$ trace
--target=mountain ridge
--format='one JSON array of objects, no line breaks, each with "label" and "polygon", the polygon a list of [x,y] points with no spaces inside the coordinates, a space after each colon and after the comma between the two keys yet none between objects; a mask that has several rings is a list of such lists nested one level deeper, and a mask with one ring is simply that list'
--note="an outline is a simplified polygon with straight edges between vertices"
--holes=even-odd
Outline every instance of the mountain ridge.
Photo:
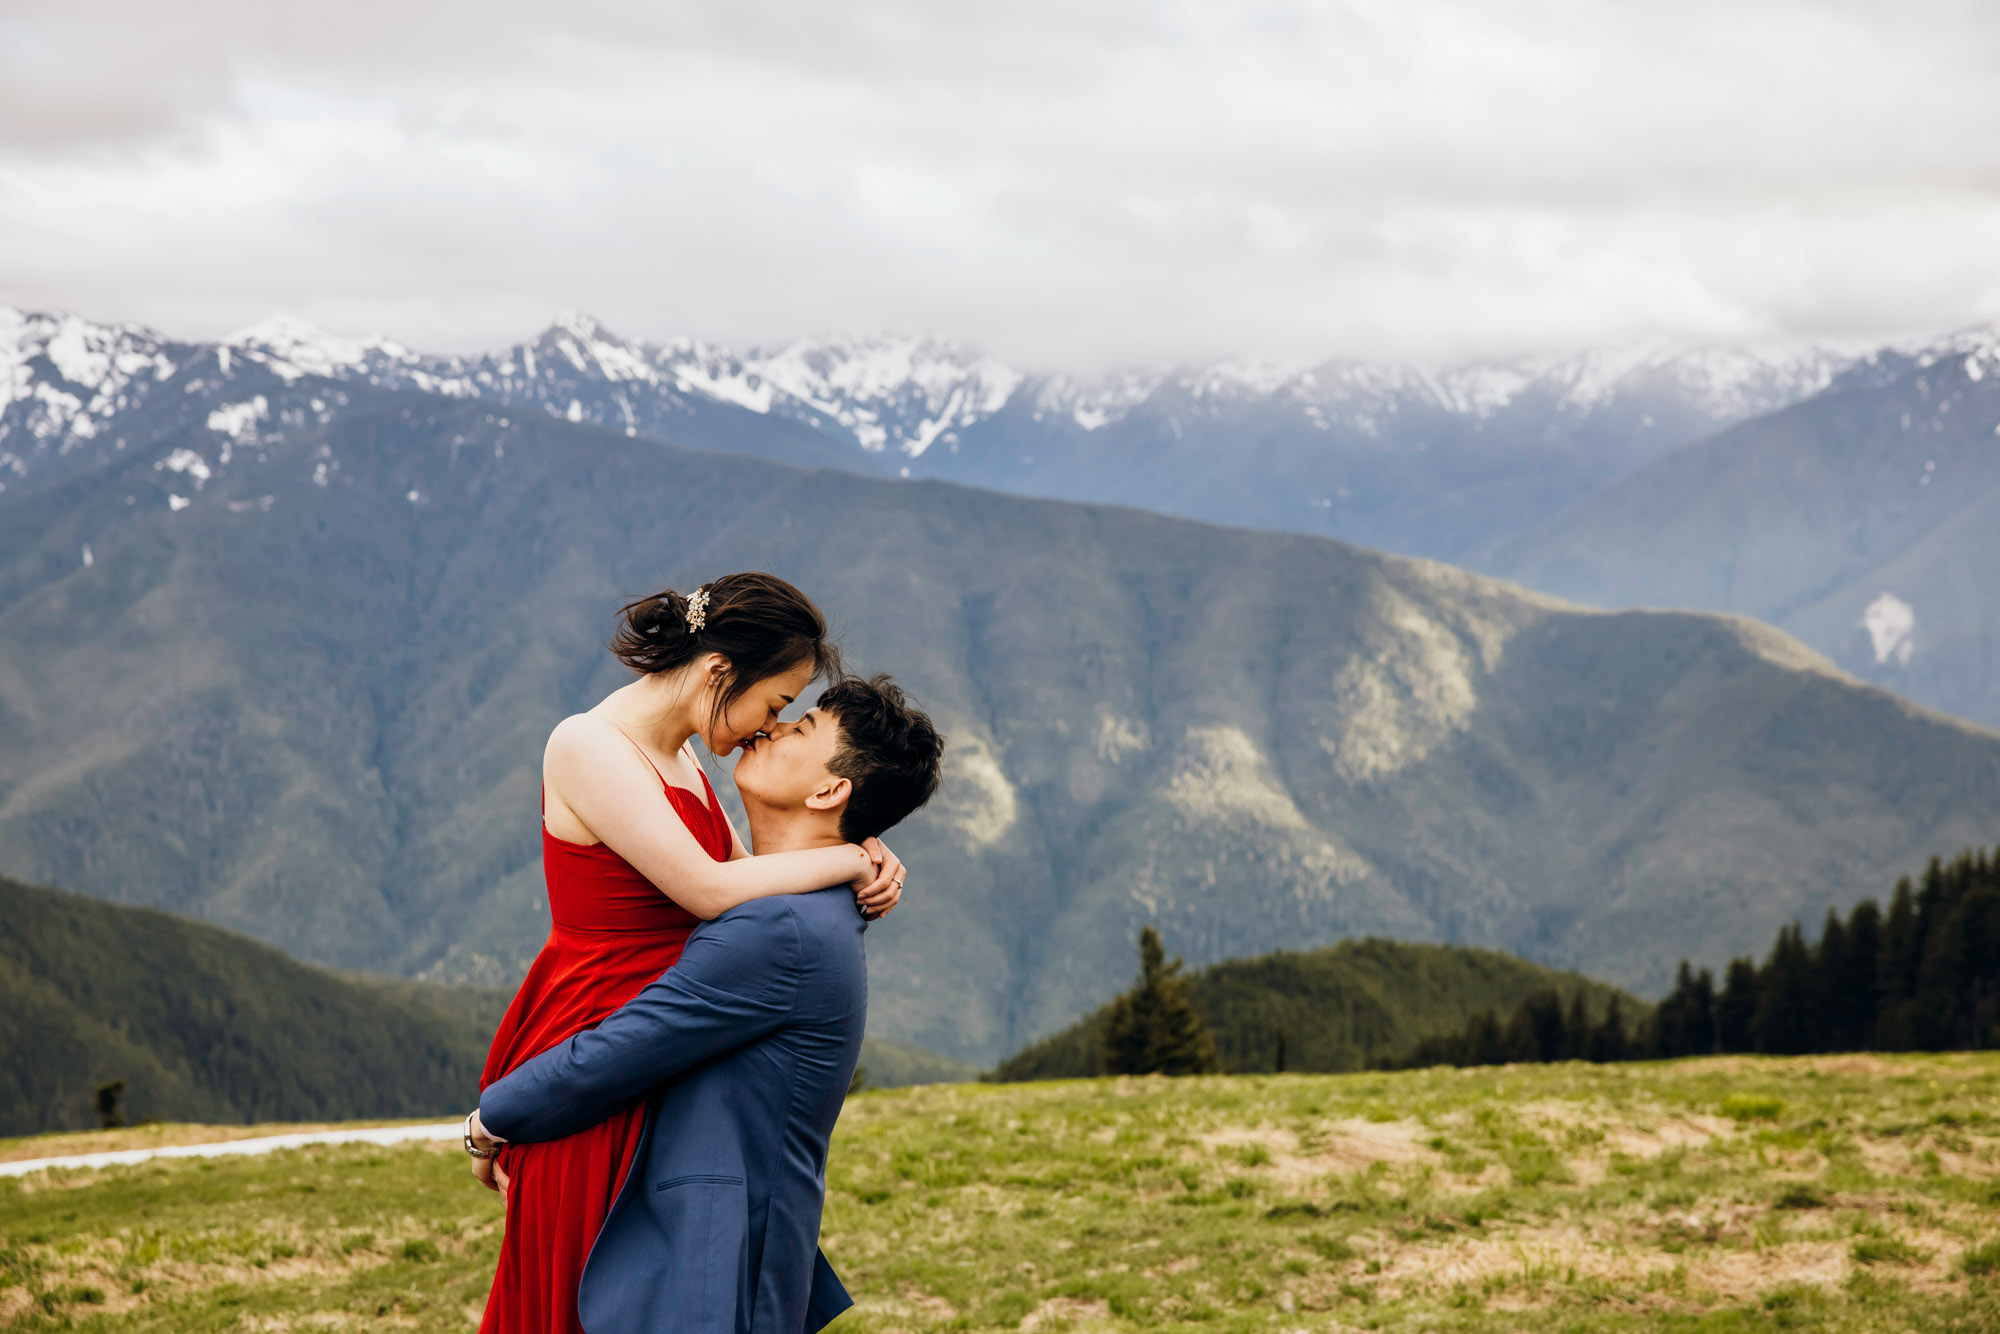
[{"label": "mountain ridge", "polygon": [[0,496],[0,868],[116,899],[130,895],[253,934],[320,963],[510,983],[547,930],[534,825],[536,760],[548,728],[624,679],[600,646],[618,599],[736,568],[767,568],[811,590],[844,629],[855,662],[893,670],[952,734],[945,791],[895,837],[922,894],[871,938],[880,1034],[982,1062],[1101,1003],[1111,985],[1098,962],[1153,920],[1196,962],[1369,933],[1489,945],[1649,988],[1680,955],[1717,961],[1931,849],[1987,839],[2000,814],[2000,739],[1850,682],[1787,638],[1750,623],[1693,614],[1591,612],[1450,567],[1292,535],[691,451],[495,404],[295,376],[243,358],[118,418],[127,447],[57,485]]},{"label": "mountain ridge", "polygon": [[1671,452],[1545,523],[1483,552],[1479,563],[1537,587],[1597,605],[1658,602],[1756,616],[1811,642],[1849,673],[1990,726],[2000,725],[2000,605],[1979,573],[2000,567],[2000,329],[1965,330],[1924,351],[1893,350],[1860,362],[1823,394]]}]

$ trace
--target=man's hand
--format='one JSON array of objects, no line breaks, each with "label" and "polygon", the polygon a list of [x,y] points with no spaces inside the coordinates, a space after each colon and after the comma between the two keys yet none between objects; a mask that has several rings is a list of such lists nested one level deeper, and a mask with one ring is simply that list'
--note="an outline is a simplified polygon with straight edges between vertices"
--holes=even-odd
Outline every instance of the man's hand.
[{"label": "man's hand", "polygon": [[498,1149],[506,1142],[487,1133],[475,1109],[468,1122],[468,1133],[475,1147],[493,1155],[486,1157],[470,1155],[473,1175],[486,1188],[505,1194],[510,1184],[510,1178],[500,1163]]},{"label": "man's hand", "polygon": [[902,894],[906,870],[899,858],[877,838],[869,838],[861,845],[871,859],[878,867],[874,881],[856,891],[858,905],[864,917],[872,921],[884,916],[897,905]]}]

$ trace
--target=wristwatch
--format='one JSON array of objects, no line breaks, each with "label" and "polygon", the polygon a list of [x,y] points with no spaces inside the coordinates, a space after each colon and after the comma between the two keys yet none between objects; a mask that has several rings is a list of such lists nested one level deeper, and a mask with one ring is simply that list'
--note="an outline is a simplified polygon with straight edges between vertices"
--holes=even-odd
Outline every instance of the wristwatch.
[{"label": "wristwatch", "polygon": [[482,1149],[477,1146],[471,1128],[471,1123],[476,1111],[466,1114],[463,1141],[465,1150],[471,1157],[484,1160],[496,1157],[499,1152],[499,1145],[489,1149]]}]

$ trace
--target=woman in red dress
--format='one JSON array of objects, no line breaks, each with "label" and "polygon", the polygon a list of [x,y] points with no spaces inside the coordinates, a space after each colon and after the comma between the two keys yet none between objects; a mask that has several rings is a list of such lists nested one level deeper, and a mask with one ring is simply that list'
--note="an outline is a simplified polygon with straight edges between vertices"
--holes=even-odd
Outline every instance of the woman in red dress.
[{"label": "woman in red dress", "polygon": [[[697,924],[752,898],[852,883],[865,911],[886,912],[899,897],[903,870],[879,842],[751,858],[727,820],[688,743],[699,734],[713,755],[724,756],[770,726],[815,677],[838,671],[822,614],[797,588],[768,574],[738,574],[714,581],[686,597],[669,590],[626,607],[611,650],[640,676],[588,712],[565,719],[552,733],[544,759],[543,848],[552,930],[493,1039],[481,1087],[616,1011],[675,962]],[[632,1161],[643,1125],[642,1101],[587,1131],[550,1143],[503,1146],[496,1173],[507,1194],[505,1236],[481,1334],[582,1334],[576,1303],[584,1264]]]}]

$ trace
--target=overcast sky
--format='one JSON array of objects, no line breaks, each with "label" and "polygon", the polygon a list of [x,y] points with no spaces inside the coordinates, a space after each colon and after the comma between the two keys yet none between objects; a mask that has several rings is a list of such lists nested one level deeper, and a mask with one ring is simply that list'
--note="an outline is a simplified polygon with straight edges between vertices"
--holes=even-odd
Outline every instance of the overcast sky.
[{"label": "overcast sky", "polygon": [[213,336],[281,310],[348,334],[384,331],[423,348],[466,351],[531,335],[558,309],[585,309],[632,335],[696,334],[740,345],[847,327],[941,332],[1036,369],[1239,354],[1440,359],[1640,338],[1699,343],[1879,336],[2000,317],[2000,4],[1935,0],[1386,0],[1148,5],[1081,0],[490,1],[473,7],[404,0],[0,1],[0,301],[145,322],[182,336]]}]

